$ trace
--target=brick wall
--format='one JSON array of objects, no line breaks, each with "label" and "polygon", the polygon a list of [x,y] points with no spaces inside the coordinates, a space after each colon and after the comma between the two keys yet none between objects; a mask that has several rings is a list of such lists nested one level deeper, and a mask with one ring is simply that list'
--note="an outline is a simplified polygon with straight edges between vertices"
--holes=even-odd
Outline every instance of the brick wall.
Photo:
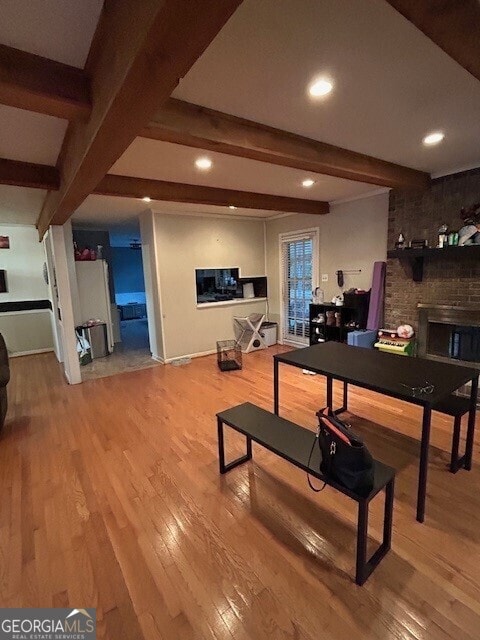
[{"label": "brick wall", "polygon": [[[480,308],[480,261],[469,259],[440,258],[426,259],[424,265],[423,282],[415,283],[405,272],[399,260],[390,258],[387,263],[385,317],[385,326],[394,327],[406,322],[418,328],[418,303],[445,304]],[[407,241],[413,238],[427,238],[430,247],[436,247],[438,228],[445,222],[450,229],[458,230],[463,224],[459,214],[461,207],[480,202],[480,168],[435,179],[429,190],[419,193],[390,191],[388,231],[388,249],[393,249],[399,233],[403,232]]]}]

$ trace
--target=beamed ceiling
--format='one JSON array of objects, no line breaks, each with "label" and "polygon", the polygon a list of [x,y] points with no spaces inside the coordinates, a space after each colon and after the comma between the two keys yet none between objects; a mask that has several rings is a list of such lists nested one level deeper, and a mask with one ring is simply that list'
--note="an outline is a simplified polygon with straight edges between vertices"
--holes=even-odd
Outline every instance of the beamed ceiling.
[{"label": "beamed ceiling", "polygon": [[[433,176],[480,165],[480,32],[480,4],[474,0],[467,0],[453,12],[442,0],[419,3],[409,0],[287,0],[229,0],[224,2],[176,0],[141,3],[128,0],[103,13],[101,0],[73,3],[56,0],[32,3],[27,0],[2,0],[0,28],[0,159],[0,221],[37,223],[41,234],[50,222],[62,223],[70,217],[93,225],[134,219],[147,205],[158,211],[267,217],[288,212],[326,213],[330,202],[370,195],[391,187],[423,188]],[[335,87],[327,98],[314,101],[306,94],[309,81],[318,76],[330,77]],[[422,144],[422,137],[434,130],[445,131],[445,142],[430,149]],[[193,163],[202,154],[213,160],[211,171],[200,172]],[[310,176],[316,183],[309,189],[302,188],[301,181]],[[140,199],[143,195],[153,197],[149,206]]]}]

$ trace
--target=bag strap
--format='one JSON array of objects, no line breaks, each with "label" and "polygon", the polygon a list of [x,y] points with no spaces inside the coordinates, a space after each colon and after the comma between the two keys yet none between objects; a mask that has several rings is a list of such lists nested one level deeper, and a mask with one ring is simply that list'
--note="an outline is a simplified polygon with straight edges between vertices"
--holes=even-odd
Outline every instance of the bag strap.
[{"label": "bag strap", "polygon": [[[319,426],[316,433],[314,441],[313,441],[308,460],[307,466],[310,468],[311,459],[314,451],[315,445],[318,441],[320,432],[320,426]],[[307,481],[309,486],[314,492],[319,493],[325,489],[327,483],[325,481],[321,488],[318,488],[313,485],[309,474],[307,471]]]},{"label": "bag strap", "polygon": [[362,442],[361,439],[351,432],[350,427],[351,425],[341,420],[332,412],[328,408],[328,413],[326,413],[327,408],[323,409],[320,409],[316,414],[320,423],[333,435],[344,442],[347,446],[353,446],[353,442]]}]

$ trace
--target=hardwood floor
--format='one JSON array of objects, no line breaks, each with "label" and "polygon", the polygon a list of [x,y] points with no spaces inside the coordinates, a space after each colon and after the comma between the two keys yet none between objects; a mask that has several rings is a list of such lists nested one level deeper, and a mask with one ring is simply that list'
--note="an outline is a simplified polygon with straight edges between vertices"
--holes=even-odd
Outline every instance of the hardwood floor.
[{"label": "hardwood floor", "polygon": [[[452,420],[434,413],[426,524],[414,521],[420,426],[420,409],[351,387],[352,424],[364,435],[375,456],[398,469],[394,513],[393,548],[363,588],[353,584],[356,505],[330,488],[313,495],[302,472],[254,444],[254,461],[220,477],[218,473],[215,412],[247,400],[272,409],[272,355],[280,346],[245,356],[242,372],[219,373],[214,357],[200,358],[183,367],[154,367],[68,387],[52,354],[13,359],[9,415],[0,440],[0,605],[97,607],[98,637],[113,639],[267,639],[324,640],[479,639],[480,633],[480,455],[477,436],[473,471],[447,472]],[[282,415],[313,429],[316,409],[325,401],[324,379],[285,366],[281,369]],[[380,540],[382,498],[371,503],[370,535]],[[243,442],[236,434],[227,433],[227,449],[231,456],[241,453]]]}]

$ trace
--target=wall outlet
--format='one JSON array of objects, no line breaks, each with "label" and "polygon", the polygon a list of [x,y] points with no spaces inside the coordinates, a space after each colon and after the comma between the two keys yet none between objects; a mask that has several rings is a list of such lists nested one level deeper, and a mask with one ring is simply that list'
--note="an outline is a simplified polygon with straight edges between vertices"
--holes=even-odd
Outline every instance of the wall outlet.
[{"label": "wall outlet", "polygon": [[328,273],[324,274],[322,274],[322,276],[321,281],[323,282],[327,282],[328,280]]}]

